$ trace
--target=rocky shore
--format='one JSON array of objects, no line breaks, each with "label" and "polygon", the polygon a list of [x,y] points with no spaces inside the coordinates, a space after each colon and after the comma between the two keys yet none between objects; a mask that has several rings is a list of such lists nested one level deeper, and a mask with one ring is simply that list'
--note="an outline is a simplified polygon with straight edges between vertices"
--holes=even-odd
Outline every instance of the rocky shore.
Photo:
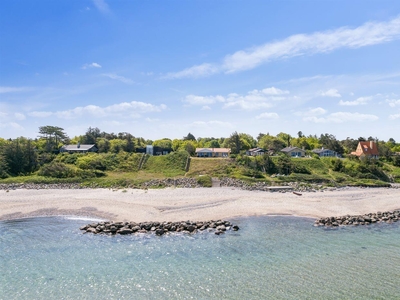
[{"label": "rocky shore", "polygon": [[27,189],[35,190],[46,189],[79,189],[90,188],[88,187],[84,187],[83,185],[82,187],[80,183],[59,183],[51,184],[31,183],[13,183],[9,184],[0,184],[0,190],[6,190]]},{"label": "rocky shore", "polygon": [[315,221],[314,226],[334,227],[343,226],[347,226],[351,225],[355,226],[362,225],[369,225],[375,223],[380,223],[384,222],[389,223],[397,222],[400,218],[400,210],[391,211],[372,213],[361,215],[349,215],[337,217],[332,217],[322,218]]},{"label": "rocky shore", "polygon": [[[40,189],[75,189],[98,188],[102,187],[94,183],[87,185],[82,185],[79,183],[56,183],[52,184],[30,183],[12,183],[10,184],[0,184],[0,190],[31,189],[39,190]],[[168,187],[185,188],[200,188],[202,187],[198,182],[196,178],[168,178],[164,179],[154,179],[143,183],[140,187],[141,189],[164,188]],[[253,191],[265,191],[272,192],[275,190],[271,190],[271,184],[266,182],[258,182],[251,184],[239,179],[224,177],[219,180],[220,186],[225,187],[237,188],[242,190]],[[296,182],[290,182],[286,183],[283,183],[282,186],[291,187],[290,191],[303,192],[319,192],[340,190],[348,187],[329,187],[324,184]],[[392,184],[390,188],[400,188],[399,184]],[[136,186],[127,186],[123,188],[139,188]],[[278,192],[283,193],[288,192],[288,190],[281,190]],[[116,187],[111,187],[117,189],[122,187],[115,186]]]},{"label": "rocky shore", "polygon": [[230,230],[235,231],[239,230],[239,226],[231,224],[229,221],[219,220],[216,221],[212,220],[211,221],[201,222],[184,221],[180,222],[143,222],[139,223],[133,222],[114,222],[110,221],[94,223],[86,225],[80,228],[84,233],[103,234],[120,234],[122,235],[140,233],[152,233],[159,236],[170,233],[181,233],[192,234],[203,231],[213,232],[217,235],[224,234],[225,232]]}]

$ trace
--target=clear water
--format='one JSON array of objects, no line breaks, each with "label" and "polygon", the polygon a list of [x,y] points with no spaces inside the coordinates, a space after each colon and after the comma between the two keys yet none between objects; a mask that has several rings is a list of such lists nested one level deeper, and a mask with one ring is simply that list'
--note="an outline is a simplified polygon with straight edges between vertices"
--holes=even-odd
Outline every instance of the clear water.
[{"label": "clear water", "polygon": [[241,227],[240,231],[218,236],[211,234],[161,236],[98,236],[80,233],[79,227],[91,221],[56,217],[0,222],[0,299],[400,299],[400,224],[379,224],[367,227],[351,227],[329,230],[313,227],[310,219],[287,217],[255,217],[232,220]]}]

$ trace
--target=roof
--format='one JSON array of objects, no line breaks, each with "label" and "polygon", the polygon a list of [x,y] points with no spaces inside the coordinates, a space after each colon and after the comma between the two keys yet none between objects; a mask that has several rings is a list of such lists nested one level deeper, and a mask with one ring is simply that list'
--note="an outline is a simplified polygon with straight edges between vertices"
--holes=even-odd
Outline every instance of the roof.
[{"label": "roof", "polygon": [[222,153],[231,152],[231,149],[229,148],[196,148],[196,153],[201,152],[205,152]]},{"label": "roof", "polygon": [[325,149],[324,148],[320,149],[315,149],[311,151],[318,154],[321,153],[325,151],[329,151],[336,152],[334,151],[329,149]]},{"label": "roof", "polygon": [[379,152],[376,143],[373,141],[363,141],[365,142],[360,141],[356,150],[357,151],[350,153],[354,155],[360,156],[363,154],[367,156],[375,155],[378,156],[379,154]]},{"label": "roof", "polygon": [[60,148],[64,150],[67,151],[87,151],[94,147],[96,145],[94,144],[80,144],[76,145],[65,145]]},{"label": "roof", "polygon": [[283,152],[287,152],[287,153],[292,151],[295,150],[303,152],[304,152],[306,151],[302,149],[297,147],[287,147],[285,148],[284,148],[280,151]]},{"label": "roof", "polygon": [[252,152],[264,152],[266,151],[261,148],[252,148],[254,149],[250,149],[247,151]]}]

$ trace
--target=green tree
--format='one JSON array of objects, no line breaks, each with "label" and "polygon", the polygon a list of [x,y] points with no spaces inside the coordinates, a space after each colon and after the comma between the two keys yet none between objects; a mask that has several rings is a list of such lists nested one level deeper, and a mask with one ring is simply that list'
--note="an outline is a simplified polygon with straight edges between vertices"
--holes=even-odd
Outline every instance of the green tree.
[{"label": "green tree", "polygon": [[239,134],[235,131],[235,132],[231,134],[231,135],[227,141],[225,141],[225,143],[227,146],[227,147],[231,149],[231,153],[233,154],[237,154],[240,152],[241,148],[241,143]]},{"label": "green tree", "polygon": [[163,138],[165,139],[156,140],[153,142],[153,146],[156,147],[160,147],[164,149],[172,149],[172,140],[168,138]]},{"label": "green tree", "polygon": [[46,141],[46,145],[44,150],[47,152],[58,152],[60,145],[61,147],[60,143],[64,143],[68,142],[69,139],[63,128],[55,126],[51,126],[47,125],[49,126],[43,126],[39,127],[39,134],[41,135],[40,138],[45,140]]},{"label": "green tree", "polygon": [[182,140],[186,140],[184,141],[188,140],[192,141],[196,141],[196,138],[190,133],[188,133],[188,135],[182,138],[184,139]]}]

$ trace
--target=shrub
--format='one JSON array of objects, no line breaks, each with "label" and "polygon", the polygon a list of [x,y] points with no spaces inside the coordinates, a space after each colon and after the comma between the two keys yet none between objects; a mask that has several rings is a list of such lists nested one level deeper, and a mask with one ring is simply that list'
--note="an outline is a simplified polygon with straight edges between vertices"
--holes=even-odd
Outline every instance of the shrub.
[{"label": "shrub", "polygon": [[212,187],[212,179],[211,177],[207,175],[202,175],[204,176],[199,176],[197,180],[198,184],[199,184],[204,187]]},{"label": "shrub", "polygon": [[49,164],[43,165],[40,169],[38,173],[38,175],[42,176],[60,178],[65,178],[74,177],[75,173],[73,169],[67,165],[63,163],[56,162],[52,162]]}]

